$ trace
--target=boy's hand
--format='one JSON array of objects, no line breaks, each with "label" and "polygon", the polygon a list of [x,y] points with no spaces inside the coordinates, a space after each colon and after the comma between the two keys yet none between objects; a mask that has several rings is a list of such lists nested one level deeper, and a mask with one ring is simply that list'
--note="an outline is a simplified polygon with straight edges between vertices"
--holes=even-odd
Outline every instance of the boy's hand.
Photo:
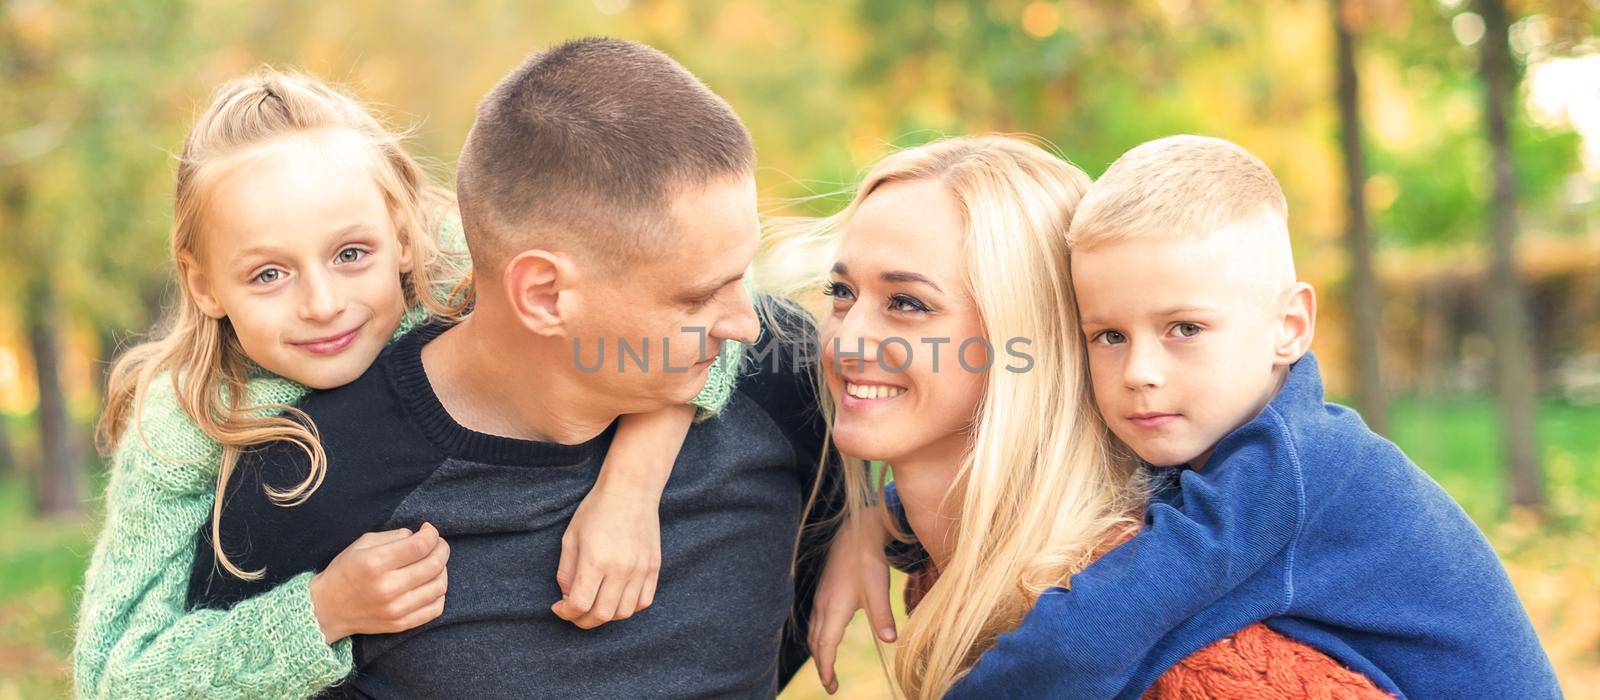
[{"label": "boy's hand", "polygon": [[655,594],[660,566],[659,490],[597,483],[578,508],[562,540],[562,550],[556,578],[564,596],[551,607],[557,616],[586,630],[611,621],[625,619],[651,605]]},{"label": "boy's hand", "polygon": [[892,644],[896,638],[895,624],[889,601],[889,565],[884,551],[889,534],[873,513],[867,512],[846,523],[831,546],[813,606],[808,642],[822,685],[830,695],[838,691],[838,684],[834,669],[837,651],[848,625],[859,609],[866,608],[869,622],[879,639]]},{"label": "boy's hand", "polygon": [[364,534],[341,552],[324,570],[312,577],[309,586],[314,612],[326,642],[330,644],[353,634],[377,634],[404,631],[433,620],[443,612],[447,587],[447,563],[451,549],[431,524],[426,523],[413,534],[408,528]]}]

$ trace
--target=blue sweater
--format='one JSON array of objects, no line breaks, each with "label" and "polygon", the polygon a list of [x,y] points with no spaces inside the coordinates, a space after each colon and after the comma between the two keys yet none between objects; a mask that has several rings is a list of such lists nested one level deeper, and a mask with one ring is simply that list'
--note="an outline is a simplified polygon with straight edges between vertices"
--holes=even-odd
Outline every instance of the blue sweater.
[{"label": "blue sweater", "polygon": [[1262,413],[1220,441],[1204,470],[1164,470],[1165,487],[1154,490],[1141,532],[1072,578],[1071,589],[1048,589],[1015,631],[1004,634],[949,695],[954,698],[1136,698],[1170,667],[1193,652],[1254,622],[1311,645],[1401,697],[1550,698],[1562,695],[1552,667],[1495,552],[1464,512],[1393,444],[1370,431],[1354,410],[1325,402],[1317,361],[1309,354],[1294,366],[1285,385]]}]

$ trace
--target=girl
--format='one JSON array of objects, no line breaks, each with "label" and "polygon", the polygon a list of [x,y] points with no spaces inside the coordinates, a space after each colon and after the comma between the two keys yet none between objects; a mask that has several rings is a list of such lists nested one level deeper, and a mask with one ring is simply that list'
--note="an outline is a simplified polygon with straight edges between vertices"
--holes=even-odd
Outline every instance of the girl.
[{"label": "girl", "polygon": [[[292,405],[309,390],[337,387],[361,375],[388,342],[428,316],[457,317],[470,301],[470,280],[451,193],[433,186],[394,135],[352,98],[308,76],[268,71],[224,85],[188,135],[177,172],[171,252],[184,290],[174,315],[158,336],[127,351],[112,370],[101,428],[102,446],[114,446],[106,525],[90,560],[74,656],[78,696],[294,697],[314,694],[351,670],[350,635],[397,632],[424,624],[444,610],[449,548],[432,526],[363,535],[319,573],[307,572],[229,610],[185,612],[183,606],[199,529],[210,514],[214,549],[223,488],[243,451],[275,440],[291,441],[310,454],[312,468],[298,485],[263,485],[275,500],[289,507],[313,495],[327,467],[315,430]],[[593,490],[569,525],[560,569],[567,598],[555,604],[556,614],[584,628],[649,606],[660,556],[656,500],[695,410],[686,407],[625,419]],[[714,413],[729,396],[733,348],[715,363],[696,407]],[[594,600],[642,581],[638,596],[611,609],[590,611]],[[240,570],[218,547],[215,557],[230,574],[252,579],[262,573]]]}]

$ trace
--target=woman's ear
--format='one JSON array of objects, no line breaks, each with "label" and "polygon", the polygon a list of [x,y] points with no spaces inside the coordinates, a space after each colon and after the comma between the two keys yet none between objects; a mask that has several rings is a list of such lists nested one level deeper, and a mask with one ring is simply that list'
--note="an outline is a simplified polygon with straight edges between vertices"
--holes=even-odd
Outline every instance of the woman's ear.
[{"label": "woman's ear", "polygon": [[190,253],[185,252],[179,254],[178,263],[187,293],[205,315],[213,319],[222,319],[227,315],[221,304],[216,300],[209,280],[199,264]]},{"label": "woman's ear", "polygon": [[537,249],[525,251],[512,258],[504,267],[503,282],[513,312],[521,323],[532,332],[542,335],[559,335],[565,332],[565,318],[561,308],[562,294],[570,294],[576,278],[576,272],[568,258],[560,253]]},{"label": "woman's ear", "polygon": [[1282,332],[1274,349],[1276,365],[1284,366],[1291,365],[1296,362],[1309,351],[1314,336],[1316,313],[1316,300],[1314,290],[1307,282],[1297,282],[1286,292],[1282,315],[1280,321]]}]

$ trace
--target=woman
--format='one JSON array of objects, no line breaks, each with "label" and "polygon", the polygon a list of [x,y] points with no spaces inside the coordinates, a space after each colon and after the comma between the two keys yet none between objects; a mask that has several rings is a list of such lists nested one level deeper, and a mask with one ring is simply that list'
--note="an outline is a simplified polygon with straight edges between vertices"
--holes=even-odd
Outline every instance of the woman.
[{"label": "woman", "polygon": [[[808,227],[807,237],[838,235],[838,249],[825,290],[833,309],[822,325],[822,372],[837,448],[857,462],[845,468],[853,534],[836,544],[812,617],[812,643],[826,687],[837,689],[831,674],[832,649],[862,598],[884,597],[882,580],[863,588],[858,571],[882,570],[879,541],[870,534],[885,518],[881,484],[869,484],[860,459],[889,463],[911,532],[927,553],[927,569],[935,579],[898,636],[892,679],[909,698],[942,696],[1003,632],[1017,625],[1043,590],[1060,584],[1137,529],[1144,504],[1144,477],[1134,461],[1118,451],[1092,404],[1067,265],[1065,230],[1089,179],[1082,171],[1030,144],[1009,137],[983,136],[945,140],[888,156],[871,171],[844,212]],[[1370,683],[1320,654],[1258,625],[1201,651],[1171,671],[1151,691],[1159,695],[1201,691],[1213,680],[1226,680],[1236,691],[1289,692],[1283,683],[1377,691]]]}]

